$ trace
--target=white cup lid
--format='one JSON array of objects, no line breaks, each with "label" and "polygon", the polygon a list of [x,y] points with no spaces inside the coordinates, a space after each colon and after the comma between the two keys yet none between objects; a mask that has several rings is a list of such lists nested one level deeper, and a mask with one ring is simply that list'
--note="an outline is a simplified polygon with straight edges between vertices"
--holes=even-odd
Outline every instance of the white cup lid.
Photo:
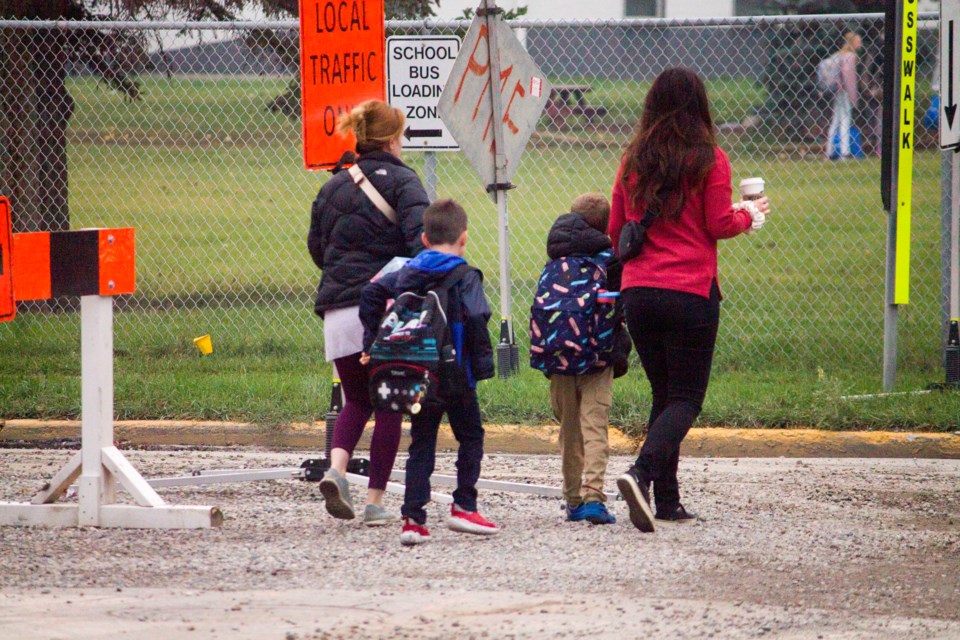
[{"label": "white cup lid", "polygon": [[763,191],[765,184],[763,178],[754,177],[752,178],[746,178],[740,182],[740,190],[744,193],[759,193]]}]

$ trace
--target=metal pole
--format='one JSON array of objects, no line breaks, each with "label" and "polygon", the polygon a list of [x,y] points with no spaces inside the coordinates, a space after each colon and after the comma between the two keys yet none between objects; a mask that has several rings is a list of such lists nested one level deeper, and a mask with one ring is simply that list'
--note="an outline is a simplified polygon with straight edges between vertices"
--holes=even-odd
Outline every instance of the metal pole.
[{"label": "metal pole", "polygon": [[500,246],[500,292],[501,296],[500,307],[502,317],[509,320],[512,316],[512,300],[510,284],[510,273],[509,240],[507,194],[505,190],[498,190],[496,194],[498,215],[498,239]]},{"label": "metal pole", "polygon": [[488,58],[489,64],[490,92],[492,107],[492,127],[494,136],[495,184],[487,187],[493,189],[498,211],[498,236],[500,267],[500,293],[501,333],[497,351],[498,377],[507,378],[519,372],[519,354],[514,339],[512,320],[512,310],[509,239],[509,218],[506,191],[509,187],[506,177],[506,157],[504,148],[503,117],[501,98],[501,75],[497,29],[499,20],[495,0],[483,0],[481,6],[487,26]]},{"label": "metal pole", "polygon": [[902,3],[897,3],[895,23],[896,42],[894,44],[894,76],[892,85],[895,93],[885,104],[893,109],[892,128],[892,137],[890,141],[890,168],[891,190],[889,204],[886,255],[883,366],[883,392],[891,392],[895,386],[897,366],[898,316],[898,306],[895,302],[897,220],[899,154],[897,153],[899,136],[899,111],[901,84],[901,67],[902,47],[901,47],[903,11]]},{"label": "metal pole", "polygon": [[951,204],[950,255],[951,262],[950,267],[950,318],[952,323],[960,320],[960,155],[959,150],[955,150],[950,154],[952,158]]},{"label": "metal pole", "polygon": [[[886,266],[884,328],[883,367],[883,391],[889,393],[894,388],[896,379],[898,327],[898,306],[894,302],[896,247],[896,229],[897,223],[895,211],[890,211],[888,218],[888,224],[886,253],[887,257]],[[893,187],[894,199],[896,187]]]},{"label": "metal pole", "polygon": [[952,158],[951,203],[950,251],[950,322],[947,346],[945,350],[945,383],[952,388],[960,388],[960,155],[956,148],[951,154]]},{"label": "metal pole", "polygon": [[941,157],[941,334],[942,338],[941,347],[946,348],[950,323],[952,251],[951,247],[952,193],[952,151],[948,150],[942,152]]},{"label": "metal pole", "polygon": [[437,200],[437,161],[436,152],[428,150],[424,152],[424,181],[425,187],[428,197],[431,202]]}]

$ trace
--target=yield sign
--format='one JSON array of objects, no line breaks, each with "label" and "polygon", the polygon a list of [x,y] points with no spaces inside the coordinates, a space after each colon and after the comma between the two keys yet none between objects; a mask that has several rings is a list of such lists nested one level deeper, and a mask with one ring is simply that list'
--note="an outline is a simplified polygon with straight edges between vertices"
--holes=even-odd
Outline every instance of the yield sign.
[{"label": "yield sign", "polygon": [[941,0],[940,33],[940,89],[941,93],[940,106],[940,148],[945,149],[960,146],[960,118],[957,113],[957,109],[960,87],[960,44],[960,0]]},{"label": "yield sign", "polygon": [[[440,116],[487,188],[497,183],[493,122],[494,118],[490,87],[489,33],[486,19],[476,17],[464,39],[460,52],[438,104]],[[502,20],[496,20],[496,30],[500,67],[500,78],[496,88],[500,93],[506,173],[498,178],[502,182],[509,182],[517,168],[518,161],[550,96],[550,86],[530,56],[507,25]]]}]

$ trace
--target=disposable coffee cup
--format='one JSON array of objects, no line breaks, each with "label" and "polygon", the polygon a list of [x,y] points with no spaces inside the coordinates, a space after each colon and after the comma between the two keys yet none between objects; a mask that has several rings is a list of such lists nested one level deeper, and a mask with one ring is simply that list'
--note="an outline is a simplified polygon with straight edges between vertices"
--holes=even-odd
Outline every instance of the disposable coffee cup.
[{"label": "disposable coffee cup", "polygon": [[763,178],[757,177],[750,177],[741,181],[740,186],[740,192],[743,200],[757,200],[763,197],[764,195],[765,184]]}]

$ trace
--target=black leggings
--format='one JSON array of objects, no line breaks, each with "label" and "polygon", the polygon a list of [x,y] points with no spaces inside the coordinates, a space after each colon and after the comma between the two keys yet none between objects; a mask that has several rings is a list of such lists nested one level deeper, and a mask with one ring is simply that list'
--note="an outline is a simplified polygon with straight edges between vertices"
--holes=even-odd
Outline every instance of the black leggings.
[{"label": "black leggings", "polygon": [[714,282],[709,298],[667,289],[635,287],[624,290],[622,296],[628,328],[651,386],[653,403],[649,423],[649,432],[635,464],[644,479],[654,484],[654,495],[658,511],[674,509],[680,501],[677,473],[680,445],[701,410],[708,384],[719,321],[719,290]]}]

